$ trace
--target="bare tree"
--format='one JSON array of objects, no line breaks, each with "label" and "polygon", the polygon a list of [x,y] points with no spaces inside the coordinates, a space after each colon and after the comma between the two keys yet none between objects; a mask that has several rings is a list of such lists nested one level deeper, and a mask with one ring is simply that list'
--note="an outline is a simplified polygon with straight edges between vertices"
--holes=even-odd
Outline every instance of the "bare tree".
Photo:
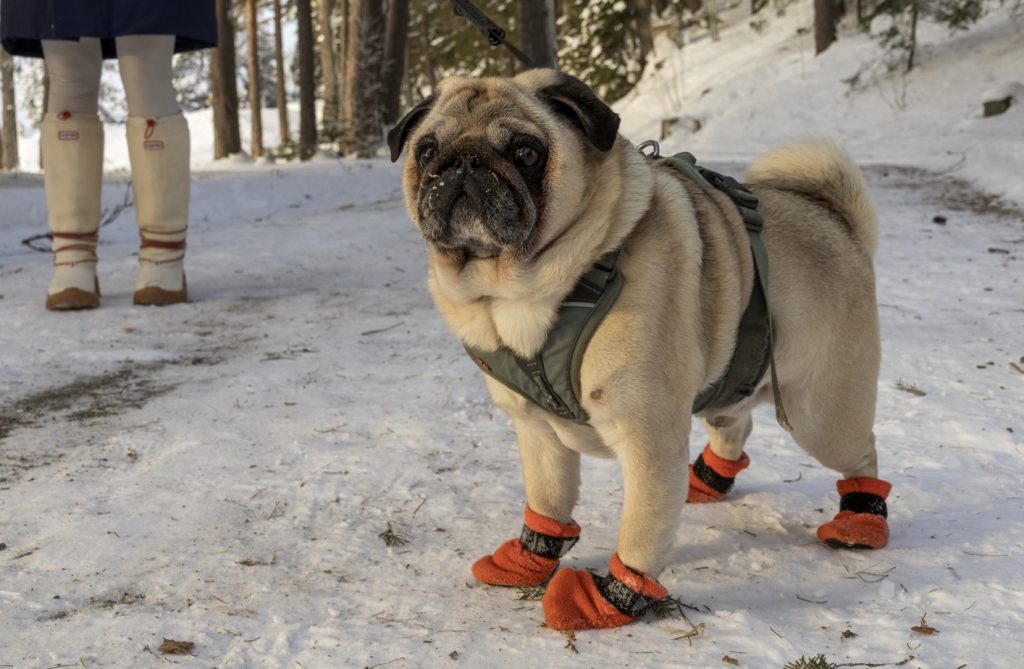
[{"label": "bare tree", "polygon": [[297,0],[298,41],[300,120],[299,154],[300,160],[309,160],[315,152],[317,139],[315,108],[314,57],[312,19],[311,4],[310,0]]},{"label": "bare tree", "polygon": [[338,79],[336,61],[336,43],[334,38],[333,17],[336,4],[334,0],[317,0],[320,34],[318,35],[321,79],[323,91],[322,131],[327,139],[333,139],[337,137],[339,120]]},{"label": "bare tree", "polygon": [[274,11],[274,41],[276,72],[276,99],[279,121],[279,144],[286,145],[290,143],[290,138],[285,81],[285,72],[282,41],[282,23],[281,0],[272,0]]},{"label": "bare tree", "polygon": [[382,78],[385,86],[383,122],[390,124],[398,120],[401,87],[405,69],[410,12],[409,0],[390,0],[387,17],[383,71]]},{"label": "bare tree", "polygon": [[2,119],[3,131],[0,140],[0,169],[7,170],[15,170],[19,165],[15,90],[14,85],[13,58],[0,47],[0,104],[2,104]]},{"label": "bare tree", "polygon": [[254,159],[263,155],[263,147],[261,89],[259,54],[259,37],[257,19],[257,0],[246,0],[247,37],[248,47],[248,81],[249,103],[251,115],[251,153]]},{"label": "bare tree", "polygon": [[555,25],[555,13],[554,0],[522,0],[520,7],[521,42],[524,53],[532,59],[537,66],[554,68],[558,67]]},{"label": "bare tree", "polygon": [[821,53],[829,47],[836,39],[836,26],[839,14],[836,0],[815,0],[814,4],[815,16],[815,43],[816,55]]},{"label": "bare tree", "polygon": [[238,110],[239,105],[236,80],[235,35],[234,21],[231,0],[216,0],[216,9],[219,38],[218,45],[211,60],[211,84],[215,142],[214,158],[219,159],[241,151]]}]

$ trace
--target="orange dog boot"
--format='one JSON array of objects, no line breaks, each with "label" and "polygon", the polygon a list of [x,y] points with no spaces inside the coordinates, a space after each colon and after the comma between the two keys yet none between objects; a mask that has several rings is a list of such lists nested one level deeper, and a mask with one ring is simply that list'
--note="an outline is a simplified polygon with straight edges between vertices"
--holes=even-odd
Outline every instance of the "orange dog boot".
[{"label": "orange dog boot", "polygon": [[750,460],[745,452],[738,461],[727,460],[714,453],[708,444],[689,469],[689,488],[687,501],[691,503],[701,503],[721,501],[732,487],[738,473],[749,466]]},{"label": "orange dog boot", "polygon": [[524,525],[520,538],[507,541],[492,554],[479,559],[472,567],[473,576],[486,584],[504,586],[533,586],[545,583],[557,569],[560,557],[566,554],[578,540],[581,529],[576,523],[564,524],[536,513],[527,506],[524,512]]},{"label": "orange dog boot", "polygon": [[839,513],[830,521],[818,528],[817,533],[819,540],[834,548],[867,549],[878,549],[886,546],[889,536],[886,499],[891,488],[890,483],[871,477],[861,477],[852,479],[837,481],[837,488],[841,498]]},{"label": "orange dog boot", "polygon": [[625,566],[616,554],[611,557],[609,577],[596,576],[588,571],[567,568],[560,570],[550,582],[542,600],[546,623],[550,627],[561,630],[576,630],[620,627],[644,615],[653,603],[667,596],[667,590],[659,583],[648,575]]}]

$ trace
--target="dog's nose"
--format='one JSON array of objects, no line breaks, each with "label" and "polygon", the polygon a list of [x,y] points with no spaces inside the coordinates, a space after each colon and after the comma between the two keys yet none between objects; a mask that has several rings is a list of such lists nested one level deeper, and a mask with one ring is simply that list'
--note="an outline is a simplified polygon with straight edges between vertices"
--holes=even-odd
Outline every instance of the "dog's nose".
[{"label": "dog's nose", "polygon": [[452,156],[445,161],[442,167],[439,171],[444,172],[450,169],[457,168],[462,168],[468,171],[478,168],[480,165],[480,158],[474,153],[459,153]]}]

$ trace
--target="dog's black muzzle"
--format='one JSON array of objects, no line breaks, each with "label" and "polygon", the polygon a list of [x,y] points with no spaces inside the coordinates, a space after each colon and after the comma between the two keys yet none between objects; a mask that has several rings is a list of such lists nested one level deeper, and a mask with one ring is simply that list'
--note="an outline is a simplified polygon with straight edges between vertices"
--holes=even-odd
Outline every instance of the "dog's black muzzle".
[{"label": "dog's black muzzle", "polygon": [[505,248],[521,246],[528,238],[534,226],[535,208],[526,193],[520,193],[495,169],[488,165],[475,152],[461,152],[436,160],[424,170],[420,185],[419,218],[421,231],[427,241],[447,249],[465,249],[471,256],[486,257],[496,256]]}]

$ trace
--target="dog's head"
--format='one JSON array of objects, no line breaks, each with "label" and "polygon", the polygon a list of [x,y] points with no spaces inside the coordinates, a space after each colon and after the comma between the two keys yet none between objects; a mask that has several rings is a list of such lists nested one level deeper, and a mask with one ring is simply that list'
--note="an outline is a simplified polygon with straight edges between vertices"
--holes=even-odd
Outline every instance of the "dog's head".
[{"label": "dog's head", "polygon": [[409,146],[403,178],[407,210],[429,244],[437,251],[457,261],[505,256],[524,260],[570,223],[586,187],[587,176],[614,146],[620,118],[579,79],[551,70],[532,70],[513,78],[453,78],[442,81],[434,95],[416,106],[387,134],[392,160],[397,160],[404,146]]}]

